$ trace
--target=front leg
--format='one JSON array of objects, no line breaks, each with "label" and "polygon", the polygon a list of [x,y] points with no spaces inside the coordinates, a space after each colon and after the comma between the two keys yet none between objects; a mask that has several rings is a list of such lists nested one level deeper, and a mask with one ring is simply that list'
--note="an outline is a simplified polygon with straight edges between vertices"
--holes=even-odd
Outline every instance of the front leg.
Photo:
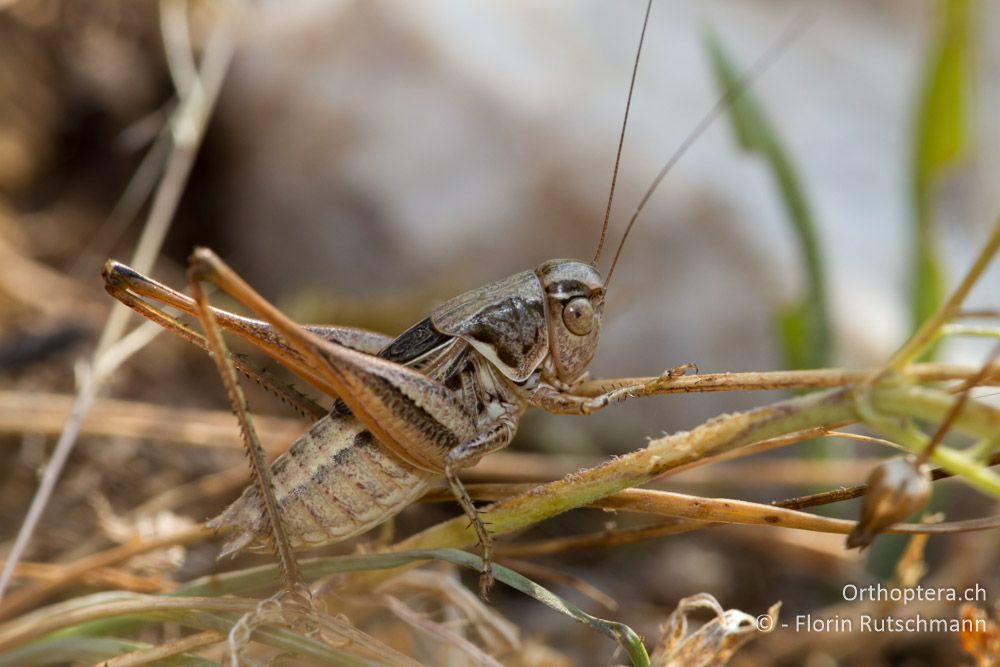
[{"label": "front leg", "polygon": [[529,395],[528,399],[531,404],[554,414],[587,415],[629,398],[639,397],[656,393],[662,383],[683,375],[688,370],[698,368],[692,364],[684,364],[666,371],[653,381],[628,385],[609,390],[596,396],[581,396],[573,393],[573,385],[564,389],[541,382]]}]

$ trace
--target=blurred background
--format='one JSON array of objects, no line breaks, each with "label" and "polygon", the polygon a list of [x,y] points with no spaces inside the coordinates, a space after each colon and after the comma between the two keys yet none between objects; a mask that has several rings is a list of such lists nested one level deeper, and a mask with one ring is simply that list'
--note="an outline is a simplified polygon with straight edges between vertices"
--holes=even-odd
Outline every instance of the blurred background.
[{"label": "blurred background", "polygon": [[[397,334],[449,296],[557,257],[590,258],[596,248],[643,10],[642,2],[508,0],[504,2],[300,0],[251,4],[239,28],[235,56],[154,276],[180,288],[187,256],[194,245],[210,245],[266,296],[300,321],[351,324]],[[944,288],[955,284],[1000,212],[1000,126],[997,122],[1000,8],[991,3],[847,2],[657,2],[653,7],[602,267],[606,270],[625,223],[652,177],[721,95],[705,36],[710,28],[740,72],[793,24],[801,33],[750,88],[781,144],[807,205],[822,266],[826,365],[867,366],[883,362],[911,330],[915,219],[926,214]],[[167,153],[162,138],[175,97],[163,50],[180,21],[190,20],[192,45],[200,54],[218,9],[210,2],[5,0],[0,5],[0,390],[72,393],[74,363],[92,348],[110,305],[98,273],[107,257],[129,261],[148,203],[124,192],[155,182]],[[729,118],[721,117],[670,173],[640,217],[615,274],[593,376],[653,375],[687,362],[706,372],[787,368],[791,356],[775,319],[783,309],[815,299],[804,254],[769,161],[740,150]],[[679,596],[705,590],[753,614],[782,597],[793,612],[833,602],[841,584],[887,568],[843,551],[838,536],[776,537],[764,531],[731,530],[582,556],[579,570],[631,607],[622,615],[651,633]],[[132,438],[87,442],[74,456],[55,502],[77,521],[67,526],[50,516],[30,558],[57,553],[94,519],[84,499],[97,487],[122,512],[152,492],[222,465],[240,465],[234,455],[145,448]],[[716,414],[757,405],[781,395],[711,394],[634,401],[585,419],[528,415],[517,448],[598,457],[641,447],[645,438],[692,427]],[[211,365],[198,351],[163,336],[113,378],[108,395],[181,407],[226,407]],[[958,654],[954,637],[884,637],[871,652],[832,646],[837,635],[775,637],[754,645],[777,664],[879,664],[952,664]],[[11,539],[31,496],[50,434],[3,434],[2,539]],[[693,480],[699,493],[769,500],[803,490],[777,475],[750,487],[736,472],[714,486]],[[920,159],[928,117],[948,120],[951,108],[960,120],[953,153],[927,167]],[[943,44],[959,55],[951,104],[925,104]],[[995,535],[944,540],[934,557],[943,568],[959,546],[995,555]],[[997,308],[996,266],[970,298],[970,305]],[[973,363],[983,357],[984,345],[948,343],[941,356]],[[547,616],[539,632],[559,633],[564,619]],[[262,398],[258,412],[281,414],[281,407]],[[601,661],[610,660],[610,649],[592,636]],[[729,559],[733,551],[754,555],[738,566]],[[969,561],[966,568],[984,575],[993,568]],[[838,483],[860,483],[864,469]]]}]

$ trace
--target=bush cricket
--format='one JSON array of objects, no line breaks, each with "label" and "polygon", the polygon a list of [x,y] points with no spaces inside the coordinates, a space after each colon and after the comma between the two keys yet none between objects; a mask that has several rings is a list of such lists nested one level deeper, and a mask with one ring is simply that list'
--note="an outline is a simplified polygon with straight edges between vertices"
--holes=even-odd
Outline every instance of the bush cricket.
[{"label": "bush cricket", "polygon": [[[139,313],[213,353],[246,439],[257,482],[208,525],[229,531],[223,555],[244,550],[277,552],[290,591],[301,585],[292,550],[318,547],[362,533],[400,512],[443,475],[470,522],[483,550],[482,594],[490,588],[491,535],[458,477],[459,471],[512,441],[520,417],[530,405],[559,414],[587,414],[629,397],[651,392],[649,385],[624,385],[593,398],[573,393],[596,349],[607,287],[625,242],[640,211],[665,174],[703,131],[789,41],[785,34],[706,115],[656,177],[627,224],[605,280],[596,267],[603,248],[639,58],[649,16],[647,5],[629,90],[601,238],[592,261],[558,259],[453,297],[396,338],[348,327],[298,325],[265,300],[208,249],[197,249],[192,256],[189,280],[193,299],[114,261],[107,261],[103,273],[110,294]],[[317,421],[267,468],[237,381],[236,368],[268,385]],[[219,329],[240,336],[336,401],[328,415],[288,388],[277,386],[250,364],[227,351]],[[261,319],[250,319],[209,307],[201,283],[211,281]],[[153,302],[199,317],[205,336],[188,327]]]}]

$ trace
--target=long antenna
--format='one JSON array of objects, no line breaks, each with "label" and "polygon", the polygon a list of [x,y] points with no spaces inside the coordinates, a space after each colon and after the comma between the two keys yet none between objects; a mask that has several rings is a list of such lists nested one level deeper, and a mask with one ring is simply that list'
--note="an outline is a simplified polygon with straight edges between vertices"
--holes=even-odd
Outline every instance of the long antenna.
[{"label": "long antenna", "polygon": [[624,115],[613,170],[609,195],[600,238],[592,263],[595,265],[599,259],[605,242],[617,180],[626,130],[639,62],[653,0],[648,0],[643,21],[628,92]]},{"label": "long antenna", "polygon": [[770,67],[774,62],[815,17],[814,14],[803,19],[796,20],[777,37],[774,41],[742,75],[733,86],[729,87],[683,141],[679,147],[667,161],[650,184],[630,218],[615,254],[605,282],[605,289],[609,284],[625,243],[639,215],[663,179],[687,151],[719,116],[746,91],[756,78]]}]

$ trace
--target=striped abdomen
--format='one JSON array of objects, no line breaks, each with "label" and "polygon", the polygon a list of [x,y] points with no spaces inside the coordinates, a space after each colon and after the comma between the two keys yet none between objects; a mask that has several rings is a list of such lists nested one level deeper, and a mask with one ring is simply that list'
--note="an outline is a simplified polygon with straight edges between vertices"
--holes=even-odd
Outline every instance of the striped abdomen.
[{"label": "striped abdomen", "polygon": [[[393,516],[421,496],[438,476],[413,467],[399,459],[383,447],[359,421],[349,414],[333,414],[320,419],[271,465],[275,495],[286,532],[293,548],[304,549],[319,547],[362,533]],[[236,501],[208,524],[214,529],[227,531],[229,537],[221,555],[228,555],[244,550],[270,552],[270,533],[264,520],[264,511],[256,485],[250,485]]]}]

